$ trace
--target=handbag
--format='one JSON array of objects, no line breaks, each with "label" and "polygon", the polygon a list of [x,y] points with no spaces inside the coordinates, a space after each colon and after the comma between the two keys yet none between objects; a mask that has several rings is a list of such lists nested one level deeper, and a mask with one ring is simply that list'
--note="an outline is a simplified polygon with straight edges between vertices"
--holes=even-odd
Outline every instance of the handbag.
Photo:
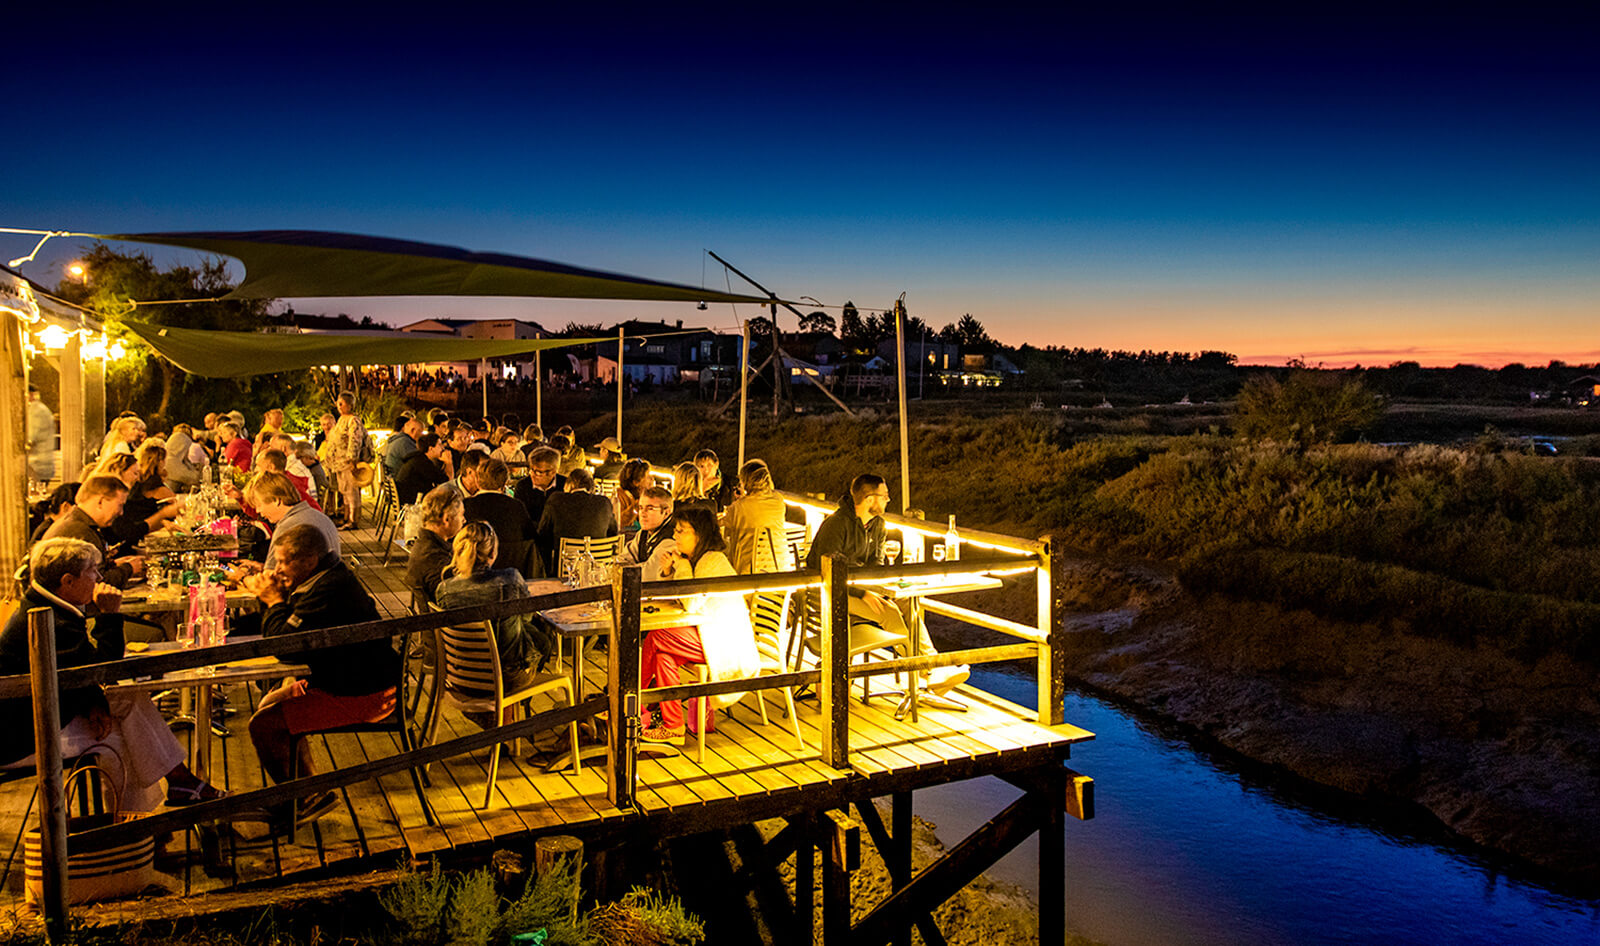
[{"label": "handbag", "polygon": [[[75,853],[68,842],[66,900],[73,905],[136,895],[153,886],[166,887],[164,880],[154,869],[155,837],[142,837],[119,844]],[[73,816],[67,819],[68,834],[132,820],[140,816],[121,812],[122,789],[117,786],[112,772],[97,757],[103,753],[116,756],[123,773],[127,771],[119,753],[109,745],[101,743],[91,747],[67,776],[65,803],[70,810],[75,793],[85,778],[100,778],[110,789],[111,811],[107,813]],[[41,830],[34,826],[24,834],[24,865],[26,902],[36,906],[42,901],[44,871]]]}]

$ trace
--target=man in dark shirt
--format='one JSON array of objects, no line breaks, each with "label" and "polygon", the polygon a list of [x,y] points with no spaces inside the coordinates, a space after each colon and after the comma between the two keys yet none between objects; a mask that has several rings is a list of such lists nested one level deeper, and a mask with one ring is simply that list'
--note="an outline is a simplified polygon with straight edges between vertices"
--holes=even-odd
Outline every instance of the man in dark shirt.
[{"label": "man in dark shirt", "polygon": [[[110,526],[122,512],[129,494],[129,487],[117,476],[99,475],[88,478],[78,490],[74,508],[65,513],[45,532],[44,538],[73,538],[88,542],[104,557],[108,554],[107,545],[99,530]],[[140,556],[125,556],[102,566],[102,580],[116,588],[124,588],[133,580],[144,575],[144,559]]]},{"label": "man in dark shirt", "polygon": [[614,507],[610,500],[595,493],[595,480],[587,470],[578,469],[568,475],[564,493],[549,495],[536,530],[536,541],[547,576],[558,575],[556,558],[560,538],[602,538],[619,534]]},{"label": "man in dark shirt", "polygon": [[[817,529],[806,562],[808,568],[818,568],[823,557],[833,554],[841,554],[849,567],[870,567],[883,564],[883,547],[886,535],[884,515],[890,497],[885,479],[874,474],[861,474],[853,480],[837,511],[828,516]],[[851,623],[863,622],[877,625],[890,633],[904,634],[913,624],[919,637],[919,653],[924,656],[938,653],[909,598],[895,603],[863,588],[850,587],[848,605]],[[969,667],[964,666],[937,668],[923,675],[928,692],[940,697],[969,678]]]},{"label": "man in dark shirt", "polygon": [[440,457],[444,450],[443,444],[437,436],[431,433],[423,433],[418,439],[419,451],[411,456],[401,467],[395,478],[397,497],[401,505],[411,505],[420,496],[437,486],[448,481],[448,477],[440,463]]},{"label": "man in dark shirt", "polygon": [[642,581],[663,580],[669,553],[676,551],[674,532],[676,521],[673,517],[673,499],[670,491],[659,486],[650,486],[642,491],[638,508],[640,528],[624,541],[618,557],[619,562],[624,565],[637,564],[643,566]]},{"label": "man in dark shirt", "polygon": [[527,560],[535,527],[522,503],[503,492],[509,476],[509,467],[501,459],[490,459],[477,466],[478,492],[464,500],[465,520],[486,522],[493,528],[498,539],[498,550],[492,569],[514,568],[525,573],[530,570]]},{"label": "man in dark shirt", "polygon": [[693,462],[699,472],[702,496],[716,504],[714,511],[720,514],[735,497],[734,484],[725,480],[721,475],[717,453],[709,449],[702,449],[696,455]]},{"label": "man in dark shirt", "polygon": [[[248,727],[263,768],[276,783],[288,779],[292,752],[299,751],[298,775],[312,774],[311,753],[302,735],[350,724],[382,721],[394,711],[401,666],[400,657],[388,639],[378,639],[295,654],[294,659],[308,666],[310,679],[295,680],[265,694]],[[379,620],[377,607],[350,568],[329,552],[324,536],[312,526],[297,526],[276,536],[277,568],[247,580],[247,587],[258,596],[265,610],[261,620],[262,634],[272,636]],[[303,819],[331,810],[334,795],[327,793],[307,799],[302,808]],[[273,812],[281,819],[286,809]]]},{"label": "man in dark shirt", "polygon": [[[436,591],[445,568],[450,564],[452,556],[452,539],[465,522],[462,496],[452,484],[442,484],[429,492],[421,501],[422,527],[409,552],[406,580],[419,610],[424,610],[423,602],[436,603]],[[431,635],[424,635],[424,643],[429,643]]]},{"label": "man in dark shirt", "polygon": [[559,451],[540,445],[527,453],[528,474],[514,482],[511,494],[524,505],[532,521],[538,524],[549,496],[564,491],[566,478],[556,473],[560,458]]}]

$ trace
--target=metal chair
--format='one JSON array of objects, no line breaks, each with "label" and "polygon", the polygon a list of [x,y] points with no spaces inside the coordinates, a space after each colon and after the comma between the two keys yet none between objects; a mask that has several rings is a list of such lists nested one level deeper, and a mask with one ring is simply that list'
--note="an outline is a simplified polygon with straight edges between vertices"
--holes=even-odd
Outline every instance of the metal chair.
[{"label": "metal chair", "polygon": [[[576,704],[571,679],[562,673],[536,673],[531,683],[513,692],[506,692],[494,628],[487,620],[456,626],[436,628],[436,653],[443,663],[444,695],[463,711],[492,713],[498,725],[504,724],[507,710],[524,707],[533,696],[563,692],[568,706]],[[496,742],[491,752],[483,809],[490,808],[497,778],[501,745]],[[573,774],[579,774],[581,766],[578,742],[578,724],[575,719],[569,726]]]}]

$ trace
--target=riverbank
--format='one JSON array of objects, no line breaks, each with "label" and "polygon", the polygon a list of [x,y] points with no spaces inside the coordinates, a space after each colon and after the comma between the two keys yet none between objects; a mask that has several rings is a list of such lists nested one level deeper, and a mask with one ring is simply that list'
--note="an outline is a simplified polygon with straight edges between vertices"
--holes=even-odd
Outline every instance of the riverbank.
[{"label": "riverbank", "polygon": [[1468,649],[1439,640],[1213,596],[1196,601],[1165,567],[1144,562],[1118,565],[1083,562],[1074,571],[1070,672],[1084,683],[1183,725],[1229,750],[1311,782],[1380,803],[1414,805],[1459,836],[1548,873],[1553,884],[1590,893],[1600,889],[1600,701],[1595,697],[1593,668],[1555,656],[1528,665],[1486,648]]}]

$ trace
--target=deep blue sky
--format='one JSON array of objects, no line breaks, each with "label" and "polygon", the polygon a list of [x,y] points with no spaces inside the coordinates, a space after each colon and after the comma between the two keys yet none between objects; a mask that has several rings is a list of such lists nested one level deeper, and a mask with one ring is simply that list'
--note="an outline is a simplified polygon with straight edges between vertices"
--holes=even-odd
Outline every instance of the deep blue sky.
[{"label": "deep blue sky", "polygon": [[[34,10],[12,31],[10,144],[0,161],[8,186],[0,225],[112,232],[287,228],[345,230],[511,252],[688,283],[701,281],[702,247],[716,250],[781,294],[883,307],[904,290],[911,310],[937,326],[971,311],[1004,341],[1143,349],[1224,348],[1248,359],[1380,363],[1413,356],[1425,363],[1600,360],[1590,327],[1600,313],[1600,35],[1586,17],[1478,10],[1378,15],[1101,13],[1010,14],[976,7],[957,15],[816,8],[586,17],[438,6],[335,14],[277,6],[247,15],[205,8],[152,20],[142,11]],[[731,325],[754,312],[590,303],[433,300],[296,300],[299,310],[345,311],[402,321],[429,315],[521,315],[554,324],[641,315]],[[52,244],[24,272],[50,283],[74,250]],[[9,259],[32,247],[24,237],[4,237]]]}]

